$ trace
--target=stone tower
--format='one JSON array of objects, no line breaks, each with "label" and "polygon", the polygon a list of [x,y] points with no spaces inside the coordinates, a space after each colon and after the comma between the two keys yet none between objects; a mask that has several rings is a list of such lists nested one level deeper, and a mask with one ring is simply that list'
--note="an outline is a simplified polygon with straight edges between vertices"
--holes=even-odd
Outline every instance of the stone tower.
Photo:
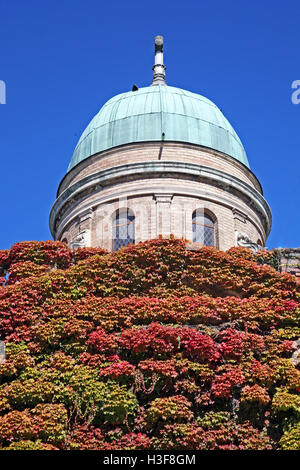
[{"label": "stone tower", "polygon": [[103,247],[109,250],[116,250],[125,245],[155,238],[175,236],[202,245],[213,245],[222,250],[239,245],[250,247],[255,250],[260,246],[264,246],[271,227],[271,211],[263,196],[261,184],[251,170],[242,143],[233,128],[216,105],[203,96],[167,85],[165,79],[165,67],[163,59],[163,38],[158,35],[155,39],[155,63],[153,67],[153,80],[150,86],[138,89],[135,85],[131,91],[113,97],[103,106],[84,131],[75,149],[67,172],[59,186],[56,199],[50,214],[50,229],[55,240],[65,241],[73,248],[85,246]]}]

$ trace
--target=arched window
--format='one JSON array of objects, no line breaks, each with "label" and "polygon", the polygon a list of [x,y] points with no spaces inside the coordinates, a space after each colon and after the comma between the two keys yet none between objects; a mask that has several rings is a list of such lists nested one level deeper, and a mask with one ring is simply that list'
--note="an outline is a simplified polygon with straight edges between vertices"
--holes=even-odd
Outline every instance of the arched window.
[{"label": "arched window", "polygon": [[215,246],[215,228],[213,219],[206,213],[202,209],[198,209],[193,212],[192,219],[193,241],[201,244],[207,246]]},{"label": "arched window", "polygon": [[128,209],[121,209],[116,211],[113,218],[112,225],[113,251],[117,251],[123,246],[127,246],[128,244],[135,243],[135,217],[133,211],[127,208]]}]

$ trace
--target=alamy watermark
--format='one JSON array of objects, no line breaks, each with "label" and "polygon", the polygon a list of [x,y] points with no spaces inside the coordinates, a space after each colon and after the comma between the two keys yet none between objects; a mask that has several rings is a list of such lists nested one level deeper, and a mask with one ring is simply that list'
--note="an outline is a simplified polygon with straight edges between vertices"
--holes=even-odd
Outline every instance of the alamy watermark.
[{"label": "alamy watermark", "polygon": [[[208,243],[213,235],[214,229],[213,220],[211,224],[207,224],[207,217],[205,207],[200,203],[195,207],[193,202],[185,201],[179,202],[171,201],[173,195],[163,194],[155,194],[156,205],[149,204],[139,201],[129,204],[126,197],[119,197],[115,205],[105,204],[101,205],[97,210],[97,216],[101,222],[97,226],[97,238],[102,240],[104,246],[108,247],[112,245],[114,251],[118,250],[121,246],[147,239],[153,239],[157,238],[158,234],[163,238],[170,238],[171,234],[176,238],[182,239],[186,241],[186,248],[189,250],[195,247],[190,244],[196,241],[205,245],[205,238],[209,237]],[[90,246],[90,229],[82,230],[79,238],[72,244],[72,248],[76,248],[80,246]]]},{"label": "alamy watermark", "polygon": [[5,351],[5,345],[4,341],[0,341],[0,364],[3,364],[4,363],[6,358]]},{"label": "alamy watermark", "polygon": [[292,83],[291,88],[295,90],[292,94],[291,96],[291,100],[293,104],[297,104],[296,105],[300,103],[300,80],[294,80]]},{"label": "alamy watermark", "polygon": [[6,83],[2,80],[0,80],[0,104],[6,104]]}]

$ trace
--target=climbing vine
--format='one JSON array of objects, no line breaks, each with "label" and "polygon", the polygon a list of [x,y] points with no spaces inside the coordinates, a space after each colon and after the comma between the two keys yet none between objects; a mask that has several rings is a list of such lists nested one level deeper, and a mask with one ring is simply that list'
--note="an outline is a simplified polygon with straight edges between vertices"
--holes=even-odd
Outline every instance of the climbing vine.
[{"label": "climbing vine", "polygon": [[264,251],[255,254],[244,248],[233,248],[224,253],[208,246],[190,252],[182,240],[163,240],[159,239],[126,247],[114,253],[94,248],[71,250],[61,242],[19,242],[9,250],[0,250],[0,339],[6,342],[6,360],[0,364],[0,449],[50,450],[55,449],[170,449],[227,450],[300,449],[300,385],[298,365],[299,340],[300,286],[297,277],[274,270],[276,253]]}]

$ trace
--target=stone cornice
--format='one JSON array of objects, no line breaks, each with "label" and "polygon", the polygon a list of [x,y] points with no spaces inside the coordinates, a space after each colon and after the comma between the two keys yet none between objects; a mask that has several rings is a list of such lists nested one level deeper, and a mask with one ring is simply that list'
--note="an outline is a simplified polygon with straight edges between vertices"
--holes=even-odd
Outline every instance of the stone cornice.
[{"label": "stone cornice", "polygon": [[[81,161],[68,172],[65,175],[61,181],[58,188],[56,197],[58,197],[64,185],[69,183],[74,177],[79,172],[91,162],[95,159],[101,159],[113,156],[117,154],[130,152],[137,149],[144,150],[155,146],[159,149],[162,144],[162,141],[146,141],[142,142],[138,142],[121,145],[93,154],[89,157]],[[236,167],[242,170],[253,183],[261,192],[263,195],[262,187],[258,179],[250,168],[230,155],[211,148],[190,143],[175,141],[163,141],[163,147],[166,148],[188,149],[192,149],[196,151],[204,151],[208,154],[212,155],[229,162]]]},{"label": "stone cornice", "polygon": [[267,235],[270,231],[272,218],[270,209],[267,203],[263,197],[259,192],[243,181],[236,177],[222,171],[205,166],[186,162],[170,161],[153,161],[151,162],[139,162],[113,167],[93,174],[86,177],[72,185],[62,192],[55,202],[50,213],[50,230],[55,239],[55,227],[57,218],[72,204],[82,198],[85,194],[89,194],[95,191],[100,191],[105,187],[118,183],[137,180],[145,178],[174,177],[199,181],[204,181],[216,186],[220,187],[226,191],[236,193],[245,200],[262,216]]},{"label": "stone cornice", "polygon": [[[79,219],[89,210],[96,210],[97,207],[127,198],[129,201],[136,198],[143,197],[154,197],[156,193],[161,193],[161,185],[157,186],[158,180],[156,179],[154,184],[140,188],[122,188],[120,184],[113,194],[104,195],[104,191],[98,191],[98,197],[93,198],[92,204],[88,198],[84,201],[80,202],[80,206],[75,205],[71,207],[71,211],[64,212],[57,225],[56,234],[57,239],[60,239],[62,233],[75,219]],[[240,205],[235,202],[233,207],[232,198],[230,194],[217,195],[214,191],[213,185],[210,192],[206,190],[185,187],[184,190],[180,190],[174,179],[168,187],[168,191],[172,192],[173,196],[197,198],[202,201],[210,202],[224,206],[233,211],[237,210],[242,214],[244,210]],[[260,217],[253,217],[249,212],[245,215],[245,219],[249,220],[256,228],[260,234],[261,238],[265,239],[265,230]]]}]

